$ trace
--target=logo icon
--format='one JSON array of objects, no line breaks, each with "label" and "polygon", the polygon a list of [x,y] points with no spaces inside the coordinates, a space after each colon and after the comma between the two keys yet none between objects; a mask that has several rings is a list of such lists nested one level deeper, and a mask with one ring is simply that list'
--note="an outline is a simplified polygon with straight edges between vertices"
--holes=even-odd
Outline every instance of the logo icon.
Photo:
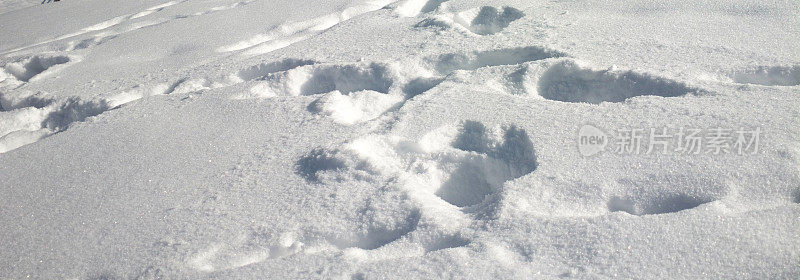
[{"label": "logo icon", "polygon": [[593,156],[602,152],[606,149],[607,144],[609,143],[609,139],[608,135],[598,128],[591,125],[585,124],[579,129],[578,134],[578,149],[581,155],[585,157]]}]

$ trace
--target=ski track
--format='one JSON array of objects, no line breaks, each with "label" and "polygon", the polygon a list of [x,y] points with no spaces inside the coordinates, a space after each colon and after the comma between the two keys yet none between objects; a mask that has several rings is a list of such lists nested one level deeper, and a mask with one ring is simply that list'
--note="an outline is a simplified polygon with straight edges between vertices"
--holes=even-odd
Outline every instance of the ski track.
[{"label": "ski track", "polygon": [[[160,12],[169,7],[189,1],[187,0],[168,2],[148,8],[142,11],[116,17],[84,28],[78,31],[60,36],[56,38],[11,50],[1,53],[4,55],[9,55],[24,50],[51,43],[91,33],[96,33],[93,38],[84,39],[79,41],[70,41],[62,51],[71,51],[85,49],[92,46],[97,45],[112,39],[122,34],[144,28],[166,23],[173,20],[185,19],[191,17],[207,15],[215,12],[227,10],[243,6],[254,2],[255,0],[240,1],[229,5],[213,7],[207,10],[188,15],[178,15],[168,18],[160,18],[152,20],[147,20],[133,21]],[[126,24],[128,27],[121,27],[116,30],[109,30]]]},{"label": "ski track", "polygon": [[243,55],[252,56],[264,54],[286,47],[314,36],[323,32],[340,23],[355,17],[384,8],[391,3],[391,0],[375,0],[363,4],[354,6],[347,8],[340,12],[330,14],[301,22],[295,22],[285,23],[276,27],[268,33],[255,35],[248,39],[229,45],[218,48],[217,52],[226,52],[243,51]]}]

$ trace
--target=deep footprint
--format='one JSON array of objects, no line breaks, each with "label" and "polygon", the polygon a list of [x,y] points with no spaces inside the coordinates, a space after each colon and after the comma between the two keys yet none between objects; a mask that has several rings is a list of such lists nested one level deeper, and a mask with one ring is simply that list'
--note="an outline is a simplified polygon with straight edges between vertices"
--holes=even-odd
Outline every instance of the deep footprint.
[{"label": "deep footprint", "polygon": [[462,126],[452,146],[457,149],[477,153],[472,156],[467,156],[460,162],[453,166],[449,177],[436,192],[436,195],[451,204],[461,207],[476,205],[484,200],[486,196],[495,192],[507,181],[518,178],[534,171],[537,167],[537,160],[533,145],[526,131],[513,125],[502,128],[502,139],[498,141],[491,138],[491,133],[482,123],[474,121],[466,121]]},{"label": "deep footprint", "polygon": [[529,47],[510,48],[475,52],[473,53],[453,53],[440,55],[432,60],[436,70],[442,74],[446,74],[456,70],[473,70],[484,67],[507,65],[513,65],[551,58],[564,57],[568,54],[553,50],[535,46],[527,46]]},{"label": "deep footprint", "polygon": [[264,96],[274,96],[284,93],[295,96],[304,95],[313,95],[337,91],[346,94],[358,91],[369,90],[387,94],[393,82],[389,69],[384,65],[373,63],[368,65],[308,65],[295,68],[287,71],[267,74],[263,79],[266,83],[253,90]]},{"label": "deep footprint", "polygon": [[111,109],[107,102],[103,101],[83,101],[77,98],[69,98],[50,113],[42,123],[42,127],[47,128],[57,133],[65,130],[72,124],[78,122],[82,122],[90,117],[96,116]]},{"label": "deep footprint", "polygon": [[619,183],[627,189],[627,194],[612,196],[607,203],[608,208],[610,212],[624,211],[635,216],[673,213],[691,209],[723,198],[728,192],[728,188],[715,180],[707,179],[700,179],[683,176],[652,176],[645,180],[620,180]]},{"label": "deep footprint", "polygon": [[37,141],[47,136],[67,130],[72,124],[84,121],[88,118],[101,114],[113,108],[105,100],[95,101],[83,101],[75,96],[59,102],[34,96],[31,96],[15,102],[3,101],[5,108],[18,111],[10,112],[11,119],[0,119],[0,123],[4,126],[0,131],[0,154]]},{"label": "deep footprint", "polygon": [[66,56],[45,56],[38,55],[16,62],[10,63],[4,66],[5,71],[9,73],[18,80],[24,82],[29,82],[30,80],[54,66],[67,63],[71,61],[70,57]]},{"label": "deep footprint", "polygon": [[36,95],[32,95],[21,98],[15,99],[0,95],[0,112],[9,111],[21,108],[30,107],[41,109],[53,103],[54,101],[53,99],[40,96]]},{"label": "deep footprint", "polygon": [[346,167],[343,161],[335,157],[335,154],[321,148],[316,148],[299,160],[296,165],[296,173],[308,181],[315,182],[319,181],[319,177],[322,172],[329,171],[334,171],[343,169]]},{"label": "deep footprint", "polygon": [[597,104],[604,102],[622,102],[632,97],[648,95],[666,97],[675,97],[697,92],[699,90],[691,88],[685,84],[667,79],[629,71],[597,70],[585,68],[570,60],[565,60],[549,67],[539,80],[538,87],[539,94],[546,99],[558,101]]},{"label": "deep footprint", "polygon": [[796,86],[800,84],[800,66],[784,67],[774,67],[764,66],[744,71],[734,72],[731,76],[734,82],[744,84],[752,84],[768,86]]},{"label": "deep footprint", "polygon": [[510,23],[525,16],[523,12],[517,9],[510,7],[503,7],[501,11],[494,7],[488,6],[483,6],[476,17],[472,21],[469,28],[472,32],[481,35],[489,35],[497,33],[501,31],[510,25]]}]

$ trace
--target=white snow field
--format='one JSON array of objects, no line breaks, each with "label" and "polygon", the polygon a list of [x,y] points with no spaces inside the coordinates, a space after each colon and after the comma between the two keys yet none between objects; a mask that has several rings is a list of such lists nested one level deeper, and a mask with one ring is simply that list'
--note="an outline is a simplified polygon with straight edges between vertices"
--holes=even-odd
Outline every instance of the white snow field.
[{"label": "white snow field", "polygon": [[799,279],[800,263],[800,2],[788,0],[623,0],[496,0],[143,0],[135,1],[65,0],[40,5],[40,1],[2,0],[0,4],[0,279],[555,279]]}]

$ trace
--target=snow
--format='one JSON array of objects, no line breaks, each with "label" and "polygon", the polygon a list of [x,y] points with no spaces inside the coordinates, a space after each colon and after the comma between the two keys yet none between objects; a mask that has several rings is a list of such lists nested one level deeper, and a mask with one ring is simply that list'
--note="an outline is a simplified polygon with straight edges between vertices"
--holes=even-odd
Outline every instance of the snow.
[{"label": "snow", "polygon": [[[1,0],[0,9],[0,207],[0,279],[324,278],[368,279],[401,278],[726,278],[791,279],[800,276],[800,208],[800,114],[798,88],[798,3],[794,1],[651,1],[311,0],[62,1],[50,3]],[[680,151],[692,142],[647,137],[662,134],[690,137],[695,130],[704,133],[702,151]],[[643,136],[641,150],[614,150],[626,131],[638,130]],[[582,142],[581,136],[605,137],[602,143]],[[722,133],[732,142],[714,143],[714,133]],[[734,141],[758,134],[756,143]]]}]

